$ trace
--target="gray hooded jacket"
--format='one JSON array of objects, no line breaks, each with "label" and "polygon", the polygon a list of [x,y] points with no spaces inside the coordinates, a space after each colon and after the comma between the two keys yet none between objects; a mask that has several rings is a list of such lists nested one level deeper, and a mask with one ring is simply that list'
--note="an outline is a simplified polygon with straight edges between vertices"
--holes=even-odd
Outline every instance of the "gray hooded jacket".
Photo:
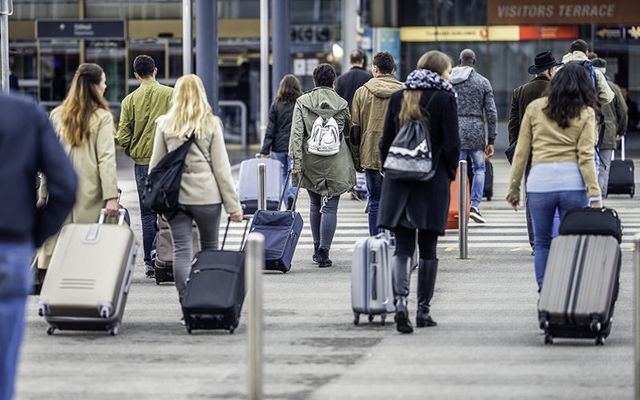
[{"label": "gray hooded jacket", "polygon": [[[460,143],[461,150],[484,150],[487,144],[494,144],[496,136],[497,114],[492,87],[489,81],[470,66],[461,66],[453,68],[451,82],[458,95],[457,99]],[[487,125],[486,134],[484,125],[485,117]]]}]

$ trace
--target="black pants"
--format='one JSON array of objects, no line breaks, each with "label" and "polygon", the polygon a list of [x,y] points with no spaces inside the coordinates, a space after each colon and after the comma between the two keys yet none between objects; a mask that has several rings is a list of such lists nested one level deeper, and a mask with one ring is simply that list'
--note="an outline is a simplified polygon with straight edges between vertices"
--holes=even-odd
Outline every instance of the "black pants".
[{"label": "black pants", "polygon": [[416,238],[416,231],[418,234],[419,258],[432,260],[437,259],[437,254],[436,250],[438,238],[438,234],[436,232],[425,230],[416,230],[403,227],[397,227],[394,231],[396,239],[396,244],[395,255],[401,255],[411,257],[413,256],[415,250]]}]

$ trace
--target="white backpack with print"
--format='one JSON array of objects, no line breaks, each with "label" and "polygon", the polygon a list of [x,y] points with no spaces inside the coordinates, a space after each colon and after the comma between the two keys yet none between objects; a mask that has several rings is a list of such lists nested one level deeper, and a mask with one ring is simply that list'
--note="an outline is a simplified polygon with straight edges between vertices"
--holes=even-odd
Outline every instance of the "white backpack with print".
[{"label": "white backpack with print", "polygon": [[337,154],[340,150],[341,141],[338,124],[333,117],[331,117],[325,121],[320,115],[314,122],[312,127],[310,136],[307,142],[308,148],[308,152],[315,155],[324,156],[331,156]]}]

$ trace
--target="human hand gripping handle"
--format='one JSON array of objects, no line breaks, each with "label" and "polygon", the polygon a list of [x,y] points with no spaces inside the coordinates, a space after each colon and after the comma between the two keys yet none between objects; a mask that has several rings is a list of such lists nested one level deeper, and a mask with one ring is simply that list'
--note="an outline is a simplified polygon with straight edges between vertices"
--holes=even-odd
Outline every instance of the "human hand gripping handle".
[{"label": "human hand gripping handle", "polygon": [[230,220],[234,222],[240,222],[242,221],[244,217],[242,209],[229,215]]},{"label": "human hand gripping handle", "polygon": [[121,208],[119,202],[118,198],[113,198],[106,201],[105,208],[106,212],[106,216],[111,217],[118,217],[120,208]]}]

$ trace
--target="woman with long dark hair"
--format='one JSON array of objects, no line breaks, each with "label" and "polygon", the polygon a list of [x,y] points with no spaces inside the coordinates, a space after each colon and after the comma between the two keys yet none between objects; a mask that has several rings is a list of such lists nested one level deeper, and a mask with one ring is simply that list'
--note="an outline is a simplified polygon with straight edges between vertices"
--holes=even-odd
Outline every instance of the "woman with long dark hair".
[{"label": "woman with long dark hair", "polygon": [[535,273],[539,291],[542,285],[551,242],[554,214],[557,207],[562,219],[568,209],[589,205],[593,207],[601,207],[601,195],[598,183],[594,158],[594,148],[596,140],[595,120],[595,109],[597,109],[597,96],[590,77],[583,65],[568,62],[552,79],[546,97],[538,99],[529,104],[521,124],[518,143],[513,163],[507,200],[517,211],[520,201],[520,190],[523,173],[530,156],[532,160],[532,167],[526,183],[526,189],[533,225],[535,240]]},{"label": "woman with long dark hair", "polygon": [[453,87],[449,82],[452,63],[447,55],[438,51],[429,51],[419,59],[416,70],[410,73],[404,85],[404,89],[391,96],[380,146],[381,163],[384,165],[392,143],[402,126],[409,120],[421,120],[428,126],[431,139],[434,175],[430,180],[423,182],[397,180],[386,177],[383,181],[379,212],[378,225],[395,233],[396,247],[392,262],[397,331],[404,333],[414,332],[407,310],[407,299],[410,289],[411,260],[414,253],[417,233],[419,250],[417,328],[437,325],[430,315],[430,304],[434,291],[438,266],[436,250],[438,236],[445,234],[450,194],[450,182],[455,179],[459,153],[458,123],[456,97]]},{"label": "woman with long dark hair", "polygon": [[[93,223],[98,220],[101,207],[106,209],[108,216],[117,216],[119,205],[118,200],[117,173],[114,137],[115,129],[112,115],[103,96],[106,86],[106,77],[102,68],[96,64],[84,63],[79,66],[75,74],[68,93],[62,104],[53,110],[50,116],[53,125],[75,168],[79,182],[75,206],[65,223]],[[38,257],[38,267],[43,270],[47,267],[58,237],[52,237],[45,244]],[[39,190],[40,204],[47,201],[46,179],[43,179]]]},{"label": "woman with long dark hair", "polygon": [[[297,98],[303,94],[299,80],[293,75],[289,74],[284,76],[280,83],[277,94],[270,108],[268,124],[262,148],[260,153],[264,156],[268,156],[270,154],[281,163],[283,167],[282,178],[283,185],[290,185],[290,182],[286,182],[288,172],[291,166],[288,151],[293,111]],[[288,188],[288,199],[292,198],[291,188]]]}]

